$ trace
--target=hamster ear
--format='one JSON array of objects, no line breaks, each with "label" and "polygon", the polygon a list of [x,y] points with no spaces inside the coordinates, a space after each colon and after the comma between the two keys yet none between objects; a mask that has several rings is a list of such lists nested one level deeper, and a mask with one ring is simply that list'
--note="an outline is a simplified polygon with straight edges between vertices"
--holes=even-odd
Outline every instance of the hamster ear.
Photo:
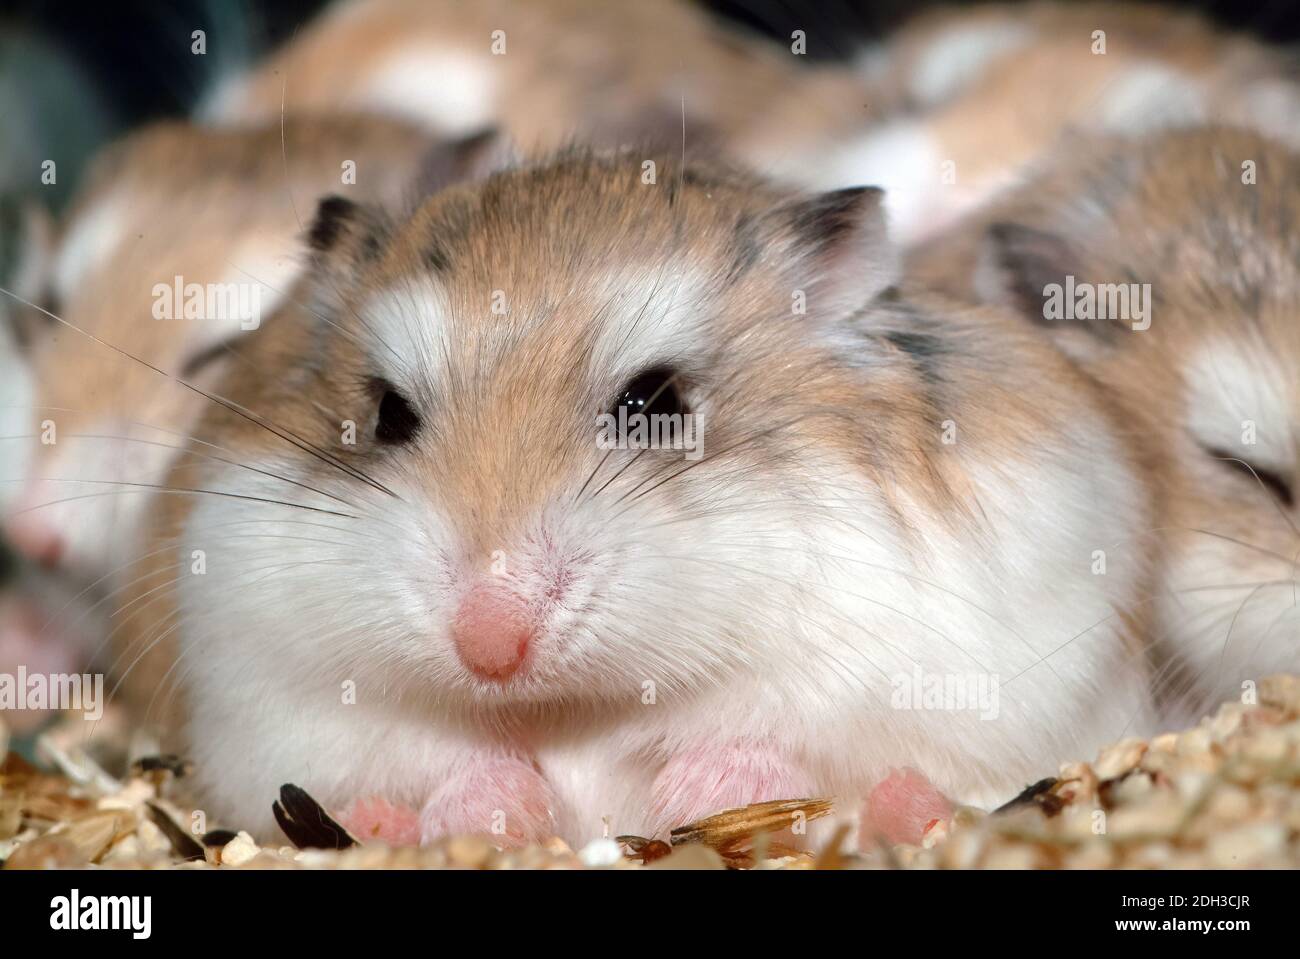
[{"label": "hamster ear", "polygon": [[469,182],[484,179],[496,172],[509,168],[518,162],[519,154],[508,135],[496,128],[487,129],[455,141],[437,143],[427,150],[420,165],[420,172],[415,185],[417,197],[422,198],[459,182]]},{"label": "hamster ear", "polygon": [[988,227],[976,269],[975,286],[980,299],[1010,306],[1028,320],[1046,329],[1062,350],[1077,360],[1085,361],[1096,357],[1099,351],[1112,345],[1120,326],[1110,319],[1079,320],[1049,317],[1048,303],[1072,287],[1066,280],[1072,276],[1076,284],[1091,280],[1094,271],[1084,252],[1058,233],[1021,223],[1005,221],[993,223]]},{"label": "hamster ear", "polygon": [[361,266],[379,258],[391,229],[386,217],[377,209],[332,193],[319,201],[315,216],[305,238],[315,261],[340,278],[347,278]]},{"label": "hamster ear", "polygon": [[882,202],[884,191],[875,187],[852,187],[818,194],[797,200],[778,209],[777,215],[791,241],[789,252],[801,265],[804,279],[796,278],[803,286],[810,310],[824,316],[839,317],[855,312],[899,279],[900,268],[898,251],[890,241]]},{"label": "hamster ear", "polygon": [[1047,288],[1053,284],[1063,284],[1066,276],[1078,268],[1078,258],[1065,239],[1055,233],[1015,222],[997,222],[988,227],[975,281],[977,289],[982,298],[1012,306],[1026,318],[1035,323],[1045,324],[1044,305]]},{"label": "hamster ear", "polygon": [[393,228],[385,215],[370,205],[355,202],[339,195],[327,195],[319,201],[315,217],[306,234],[309,268],[307,273],[311,295],[318,310],[333,310],[365,268],[380,258]]}]

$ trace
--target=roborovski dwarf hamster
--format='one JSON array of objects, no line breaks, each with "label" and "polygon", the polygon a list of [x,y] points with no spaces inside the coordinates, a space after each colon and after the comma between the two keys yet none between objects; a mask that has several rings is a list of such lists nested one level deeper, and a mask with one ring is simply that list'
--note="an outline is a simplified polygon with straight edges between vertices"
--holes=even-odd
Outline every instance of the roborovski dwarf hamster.
[{"label": "roborovski dwarf hamster", "polygon": [[[1004,799],[1067,757],[1144,726],[1148,699],[1140,620],[1151,561],[1139,536],[1148,506],[1143,477],[1084,378],[1022,322],[900,287],[876,189],[797,195],[734,170],[654,155],[574,151],[510,168],[432,196],[410,217],[337,198],[325,200],[310,235],[317,258],[300,301],[225,378],[198,431],[234,462],[186,461],[171,482],[200,494],[172,497],[158,527],[176,603],[137,643],[178,641],[177,681],[207,811],[265,833],[280,783],[300,784],[360,832],[404,842],[472,831],[512,842],[555,833],[577,842],[609,830],[649,835],[716,809],[764,799],[833,794],[849,809],[894,768],[915,766],[943,793],[961,801]],[[632,413],[681,418],[681,448],[635,442]]]},{"label": "roborovski dwarf hamster", "polygon": [[[1164,541],[1160,585],[1149,607],[1155,619],[1152,645],[1159,666],[1158,699],[1169,724],[1186,724],[1224,700],[1243,697],[1263,675],[1300,669],[1299,614],[1295,600],[1300,419],[1300,339],[1295,321],[1300,300],[1300,151],[1277,139],[1244,129],[1212,126],[1133,137],[1104,137],[1053,156],[1030,181],[945,237],[916,252],[909,270],[914,276],[1017,309],[1123,406],[1127,433],[1157,457],[1158,511],[1149,537]],[[1051,306],[1070,290],[1068,310]]]}]

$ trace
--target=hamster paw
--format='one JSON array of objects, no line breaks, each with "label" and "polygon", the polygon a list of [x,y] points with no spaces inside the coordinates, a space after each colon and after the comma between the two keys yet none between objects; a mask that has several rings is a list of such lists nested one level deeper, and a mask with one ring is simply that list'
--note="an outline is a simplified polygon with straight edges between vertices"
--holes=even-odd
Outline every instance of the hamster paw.
[{"label": "hamster paw", "polygon": [[381,797],[367,797],[353,802],[337,819],[355,837],[363,842],[378,841],[393,846],[410,846],[418,844],[421,836],[419,811],[407,806],[393,804]]},{"label": "hamster paw", "polygon": [[501,756],[476,761],[438,787],[420,812],[420,840],[423,844],[448,835],[483,835],[499,847],[517,846],[544,840],[554,835],[554,799],[550,787],[532,762],[521,757]]},{"label": "hamster paw", "polygon": [[[82,672],[86,665],[79,661],[79,651],[73,638],[46,624],[48,617],[33,604],[15,595],[0,595],[0,674],[16,675],[20,668],[25,668],[28,673],[50,675]],[[29,709],[8,711],[4,717],[9,726],[20,734],[35,732],[52,714],[51,709]]]},{"label": "hamster paw", "polygon": [[871,790],[863,806],[860,842],[864,849],[882,841],[892,844],[919,844],[927,826],[936,819],[947,819],[952,815],[953,805],[922,773],[910,767],[893,770]]},{"label": "hamster paw", "polygon": [[704,747],[686,752],[670,759],[658,775],[652,787],[650,817],[656,835],[722,810],[770,800],[802,798],[813,794],[811,783],[800,771],[772,750],[737,744],[723,747]]}]

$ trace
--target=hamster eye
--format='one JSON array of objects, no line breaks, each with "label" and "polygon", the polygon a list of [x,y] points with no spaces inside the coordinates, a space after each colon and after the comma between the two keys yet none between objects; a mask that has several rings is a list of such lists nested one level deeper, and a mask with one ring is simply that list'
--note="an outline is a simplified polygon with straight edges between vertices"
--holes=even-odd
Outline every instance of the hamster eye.
[{"label": "hamster eye", "polygon": [[1236,470],[1253,482],[1256,478],[1284,506],[1291,507],[1294,503],[1294,492],[1288,479],[1283,475],[1248,462],[1241,458],[1217,449],[1210,449],[1208,453],[1229,468]]},{"label": "hamster eye", "polygon": [[234,345],[237,339],[238,334],[204,349],[187,359],[182,368],[181,377],[188,380],[227,355],[236,353]]},{"label": "hamster eye", "polygon": [[374,435],[379,442],[387,444],[403,444],[412,440],[420,428],[421,422],[418,415],[407,400],[385,381],[376,381],[371,385],[375,392],[380,394],[380,401]]},{"label": "hamster eye", "polygon": [[626,408],[628,416],[638,413],[649,415],[664,414],[669,415],[686,413],[686,407],[680,391],[677,386],[678,373],[672,369],[656,367],[641,373],[631,380],[620,394],[612,410],[616,416],[621,408]]}]

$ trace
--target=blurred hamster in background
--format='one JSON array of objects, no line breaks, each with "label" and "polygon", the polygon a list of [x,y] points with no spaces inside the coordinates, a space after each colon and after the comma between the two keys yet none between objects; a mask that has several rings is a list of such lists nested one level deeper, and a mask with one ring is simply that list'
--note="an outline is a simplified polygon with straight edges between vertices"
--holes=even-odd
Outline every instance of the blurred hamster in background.
[{"label": "blurred hamster in background", "polygon": [[850,63],[810,63],[787,47],[721,25],[684,0],[663,0],[626,6],[581,0],[488,0],[469,9],[453,0],[344,0],[257,68],[220,86],[203,106],[203,115],[218,124],[273,117],[284,107],[307,113],[341,106],[392,114],[453,136],[491,123],[528,150],[548,149],[570,141],[623,144],[655,130],[707,143],[759,171],[813,190],[867,184],[882,186],[894,239],[906,244],[922,241],[1021,178],[1028,166],[1064,136],[1145,130],[1221,118],[1297,135],[1300,116],[1291,57],[1250,38],[1217,29],[1198,15],[1145,4],[990,4],[932,11],[911,19],[883,43],[841,41],[853,54]]},{"label": "blurred hamster in background", "polygon": [[[1193,720],[1258,677],[1300,665],[1300,613],[1295,602],[1295,567],[1300,550],[1296,490],[1300,474],[1300,329],[1296,322],[1300,296],[1300,149],[1249,129],[1211,126],[1136,137],[1101,138],[1053,157],[1030,182],[913,256],[912,276],[956,293],[1014,307],[1124,406],[1127,428],[1159,456],[1159,516],[1148,536],[1166,542],[1162,579],[1152,603],[1159,629],[1153,640],[1164,664],[1156,692],[1171,722]],[[1074,300],[1094,290],[1102,315],[1075,315]],[[1069,314],[1053,306],[1051,290],[1071,299]]]}]

